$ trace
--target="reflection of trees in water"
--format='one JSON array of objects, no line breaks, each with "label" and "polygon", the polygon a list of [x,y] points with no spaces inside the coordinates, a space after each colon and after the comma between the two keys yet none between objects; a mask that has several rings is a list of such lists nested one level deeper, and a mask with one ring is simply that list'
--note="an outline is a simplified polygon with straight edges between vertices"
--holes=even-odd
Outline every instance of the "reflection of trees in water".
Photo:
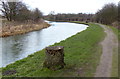
[{"label": "reflection of trees in water", "polygon": [[23,46],[24,43],[22,43],[23,38],[24,40],[24,35],[19,35],[17,36],[12,36],[4,38],[2,38],[2,57],[3,65],[9,64],[9,63],[14,61],[18,59],[21,53]]}]

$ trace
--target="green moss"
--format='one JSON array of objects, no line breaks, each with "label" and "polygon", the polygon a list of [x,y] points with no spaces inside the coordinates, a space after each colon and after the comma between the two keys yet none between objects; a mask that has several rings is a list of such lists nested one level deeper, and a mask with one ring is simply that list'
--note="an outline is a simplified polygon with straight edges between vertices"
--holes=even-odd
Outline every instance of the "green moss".
[{"label": "green moss", "polygon": [[41,77],[60,77],[81,76],[87,77],[89,76],[93,76],[97,66],[98,65],[101,53],[101,46],[99,44],[100,41],[104,38],[105,34],[103,31],[103,28],[99,27],[99,25],[93,24],[91,23],[87,29],[67,39],[60,42],[61,43],[56,43],[52,46],[64,46],[64,51],[65,55],[64,60],[66,64],[65,68],[64,68],[60,70],[54,71],[44,68],[43,67],[43,63],[45,59],[45,51],[44,49],[35,53],[32,55],[28,56],[28,57],[21,60],[14,62],[16,63],[11,64],[4,68],[3,67],[3,72],[7,70],[12,70],[12,69],[17,71],[17,73],[13,75],[8,75],[11,76],[21,76],[26,77],[30,76]]}]

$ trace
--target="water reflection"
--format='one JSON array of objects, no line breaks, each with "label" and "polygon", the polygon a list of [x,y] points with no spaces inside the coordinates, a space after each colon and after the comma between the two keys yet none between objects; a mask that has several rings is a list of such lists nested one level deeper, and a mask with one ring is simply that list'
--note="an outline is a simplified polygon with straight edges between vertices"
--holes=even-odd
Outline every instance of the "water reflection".
[{"label": "water reflection", "polygon": [[86,29],[89,26],[72,23],[60,22],[51,22],[52,26],[48,28],[38,31],[31,32],[23,35],[12,36],[4,38],[0,38],[0,40],[2,40],[2,42],[0,42],[0,43],[2,50],[2,51],[0,49],[1,54],[0,52],[0,56],[3,56],[1,57],[0,58],[2,59],[2,65],[0,65],[0,67],[2,66],[6,66],[6,65],[11,63],[15,61],[23,58],[28,56],[28,55],[40,50],[46,47],[47,46],[48,46],[65,39],[77,33],[78,32],[79,32]]}]

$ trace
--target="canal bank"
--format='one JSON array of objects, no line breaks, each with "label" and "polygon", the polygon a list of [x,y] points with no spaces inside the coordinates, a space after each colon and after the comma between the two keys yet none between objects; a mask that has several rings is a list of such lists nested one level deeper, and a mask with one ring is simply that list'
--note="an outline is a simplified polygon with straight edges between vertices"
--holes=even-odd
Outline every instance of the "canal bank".
[{"label": "canal bank", "polygon": [[4,67],[9,64],[12,63],[13,63],[18,60],[22,59],[33,53],[41,50],[46,47],[50,45],[52,45],[57,42],[59,42],[66,39],[71,36],[77,34],[77,33],[86,29],[87,29],[88,26],[81,24],[72,23],[64,22],[48,22],[52,25],[51,26],[45,29],[40,30],[32,32],[26,33],[27,34],[18,35],[2,38],[0,38],[1,41],[0,42],[2,50],[2,52],[1,51],[0,54],[2,53],[2,60],[2,64],[0,64],[0,67]]},{"label": "canal bank", "polygon": [[45,68],[43,68],[43,64],[45,56],[45,51],[44,49],[28,56],[28,57],[21,60],[14,62],[16,63],[11,64],[4,68],[3,69],[3,73],[9,70],[15,70],[16,72],[15,74],[11,75],[3,75],[6,76],[11,76],[15,77],[19,76],[28,77],[34,77],[32,76],[39,77],[73,77],[78,77],[76,76],[83,77],[89,77],[94,75],[97,65],[98,65],[101,53],[101,46],[99,44],[100,41],[103,40],[103,39],[105,35],[103,28],[99,27],[99,25],[93,24],[90,23],[88,28],[85,30],[70,37],[65,40],[64,40],[59,43],[56,43],[52,46],[64,46],[65,48],[64,52],[65,54],[65,61],[66,65],[65,68],[62,69],[57,71],[52,71]]},{"label": "canal bank", "polygon": [[50,24],[47,24],[49,23],[42,21],[44,22],[39,22],[35,23],[31,22],[22,23],[18,22],[9,22],[5,21],[5,23],[3,20],[2,25],[2,27],[0,27],[0,37],[5,37],[17,35],[23,34],[34,31],[40,30],[46,28],[50,26]]}]

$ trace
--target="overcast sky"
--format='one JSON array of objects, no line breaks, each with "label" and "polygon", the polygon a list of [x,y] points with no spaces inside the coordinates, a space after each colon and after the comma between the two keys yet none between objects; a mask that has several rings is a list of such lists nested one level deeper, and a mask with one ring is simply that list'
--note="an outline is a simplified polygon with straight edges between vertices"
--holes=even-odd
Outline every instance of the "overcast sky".
[{"label": "overcast sky", "polygon": [[30,9],[37,8],[39,8],[45,15],[48,14],[52,11],[54,11],[56,13],[82,13],[80,12],[85,13],[94,13],[98,11],[98,9],[101,9],[102,8],[104,4],[111,3],[115,3],[117,5],[120,0],[21,0],[24,2],[28,5]]}]

